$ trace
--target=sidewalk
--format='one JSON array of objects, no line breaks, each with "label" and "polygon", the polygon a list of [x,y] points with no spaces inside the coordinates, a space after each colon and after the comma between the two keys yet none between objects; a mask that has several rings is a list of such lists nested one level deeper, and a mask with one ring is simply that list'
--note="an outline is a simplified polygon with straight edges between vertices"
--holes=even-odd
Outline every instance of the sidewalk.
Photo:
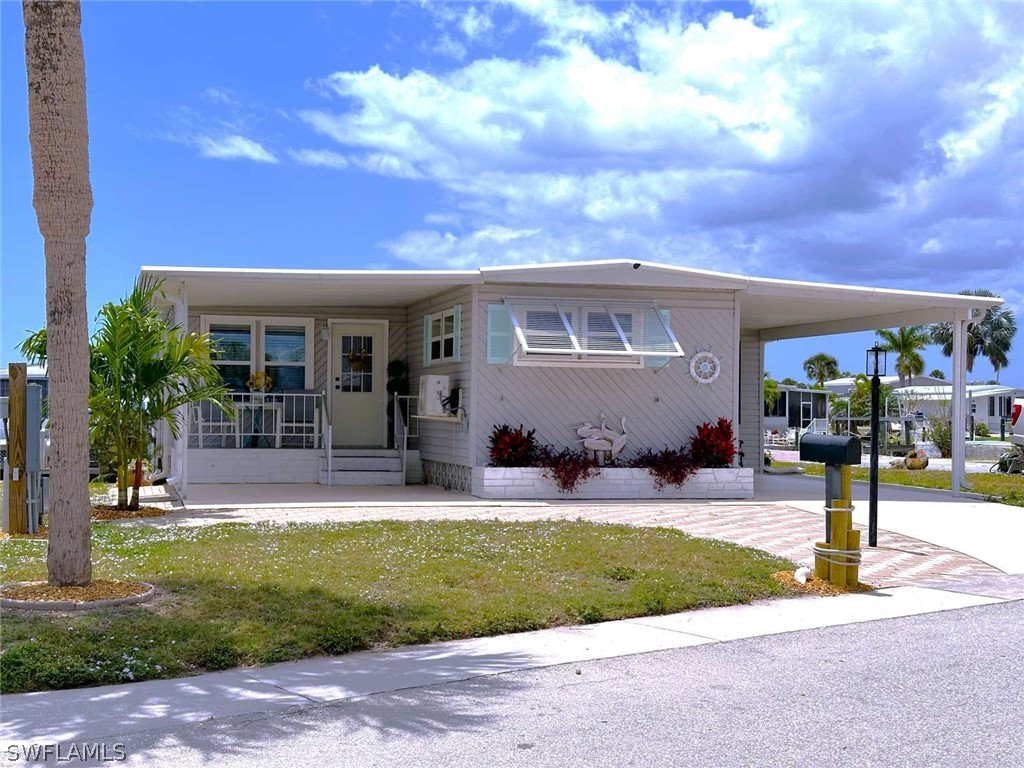
[{"label": "sidewalk", "polygon": [[827,598],[805,597],[589,625],[313,659],[253,669],[242,669],[181,679],[51,692],[3,696],[2,743],[96,742],[110,736],[156,729],[160,730],[232,716],[269,713],[320,706],[362,696],[524,670],[798,631],[994,604],[1024,598],[1024,577],[1001,577],[939,588],[906,587]]}]

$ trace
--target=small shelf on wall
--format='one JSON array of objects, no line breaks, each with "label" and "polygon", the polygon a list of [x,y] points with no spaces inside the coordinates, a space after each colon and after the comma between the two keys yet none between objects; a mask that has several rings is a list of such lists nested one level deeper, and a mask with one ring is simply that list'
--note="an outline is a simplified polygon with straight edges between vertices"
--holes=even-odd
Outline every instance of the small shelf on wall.
[{"label": "small shelf on wall", "polygon": [[437,416],[431,415],[413,415],[411,418],[423,421],[457,424],[463,422],[463,416],[461,411],[456,415]]}]

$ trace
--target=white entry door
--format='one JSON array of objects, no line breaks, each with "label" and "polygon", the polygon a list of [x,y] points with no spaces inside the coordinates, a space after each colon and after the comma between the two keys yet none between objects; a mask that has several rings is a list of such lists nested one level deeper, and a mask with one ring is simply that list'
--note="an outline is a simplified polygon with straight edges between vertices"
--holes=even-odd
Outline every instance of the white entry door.
[{"label": "white entry door", "polygon": [[383,323],[339,321],[332,324],[331,353],[331,416],[334,447],[381,447],[385,445],[387,351],[385,347],[385,327]]}]

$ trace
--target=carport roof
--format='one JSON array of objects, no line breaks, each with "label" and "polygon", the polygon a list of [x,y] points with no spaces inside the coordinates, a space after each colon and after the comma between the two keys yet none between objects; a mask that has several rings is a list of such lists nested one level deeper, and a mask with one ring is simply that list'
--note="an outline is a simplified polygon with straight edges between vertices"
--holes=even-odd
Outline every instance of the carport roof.
[{"label": "carport roof", "polygon": [[757,333],[762,341],[832,334],[952,320],[955,312],[982,311],[1001,303],[1002,299],[745,276],[659,263],[617,260],[486,267],[470,270],[341,270],[263,269],[157,266],[142,266],[141,274],[186,284],[189,305],[203,307],[317,306],[400,307],[462,285],[496,284],[565,286],[628,287],[659,289],[740,291],[741,329]]}]

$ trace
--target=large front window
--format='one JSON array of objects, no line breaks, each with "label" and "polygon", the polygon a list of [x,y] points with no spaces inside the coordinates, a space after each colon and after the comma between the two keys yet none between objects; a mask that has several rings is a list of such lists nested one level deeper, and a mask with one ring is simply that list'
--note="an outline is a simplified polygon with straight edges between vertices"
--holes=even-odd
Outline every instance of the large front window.
[{"label": "large front window", "polygon": [[202,331],[210,333],[213,350],[213,360],[220,371],[225,384],[231,391],[246,391],[249,379],[261,370],[271,378],[270,391],[281,392],[292,390],[311,389],[313,380],[312,359],[313,320],[308,318],[279,318],[202,316]]}]

